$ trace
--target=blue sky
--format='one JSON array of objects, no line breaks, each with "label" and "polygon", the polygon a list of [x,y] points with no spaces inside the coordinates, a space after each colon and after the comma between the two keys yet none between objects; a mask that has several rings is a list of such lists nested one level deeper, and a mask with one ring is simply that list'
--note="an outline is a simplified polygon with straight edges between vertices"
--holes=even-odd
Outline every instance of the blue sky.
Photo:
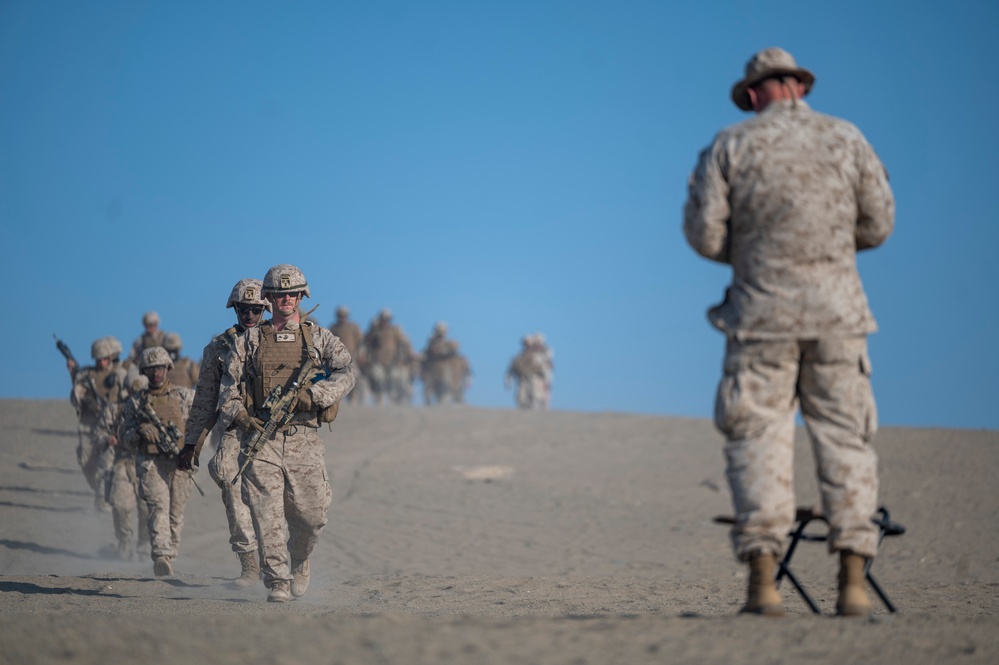
[{"label": "blue sky", "polygon": [[883,247],[860,256],[861,272],[880,330],[870,341],[881,420],[884,424],[999,429],[999,326],[995,293],[997,146],[995,77],[999,7],[995,2],[686,3],[507,0],[500,2],[6,2],[0,3],[0,215],[4,272],[11,287],[0,343],[5,376],[0,397],[66,397],[69,380],[50,336],[56,332],[85,360],[92,340],[110,333],[127,345],[141,332],[141,313],[154,308],[192,356],[233,320],[224,300],[238,278],[261,277],[275,263],[295,263],[307,274],[322,324],[344,303],[363,328],[380,308],[389,307],[419,349],[436,321],[445,320],[474,367],[470,403],[496,408],[513,405],[501,377],[523,334],[543,331],[557,354],[552,408],[710,417],[725,340],[706,323],[705,310],[721,298],[730,270],[695,256],[680,230],[687,178],[698,153],[720,128],[746,118],[727,97],[753,51],[781,45],[818,76],[809,101],[815,109],[847,118],[860,127],[888,167],[897,201],[896,232]]}]

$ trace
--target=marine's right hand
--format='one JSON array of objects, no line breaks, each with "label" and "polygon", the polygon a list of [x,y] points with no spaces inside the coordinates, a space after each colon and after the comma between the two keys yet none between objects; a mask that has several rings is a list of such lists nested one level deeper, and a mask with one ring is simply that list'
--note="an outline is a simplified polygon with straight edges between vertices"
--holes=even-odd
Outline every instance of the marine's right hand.
[{"label": "marine's right hand", "polygon": [[235,425],[246,435],[255,431],[262,432],[264,431],[264,422],[249,415],[246,411],[242,411],[234,420]]},{"label": "marine's right hand", "polygon": [[141,438],[148,443],[153,444],[158,444],[160,441],[160,433],[156,426],[148,422],[142,422],[138,428],[138,432]]},{"label": "marine's right hand", "polygon": [[197,465],[196,446],[192,444],[190,445],[185,445],[180,451],[177,459],[178,461],[178,468],[182,470],[193,470],[193,466]]}]

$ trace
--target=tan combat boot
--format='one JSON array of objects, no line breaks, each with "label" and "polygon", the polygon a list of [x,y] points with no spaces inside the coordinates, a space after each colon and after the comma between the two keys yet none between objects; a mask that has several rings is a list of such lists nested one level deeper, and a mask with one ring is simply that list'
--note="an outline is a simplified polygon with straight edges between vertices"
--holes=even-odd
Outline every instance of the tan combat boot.
[{"label": "tan combat boot", "polygon": [[241,565],[241,575],[232,582],[237,587],[243,588],[251,586],[260,580],[260,570],[256,553],[250,552],[237,554]]},{"label": "tan combat boot", "polygon": [[785,616],[781,598],[776,586],[775,579],[777,564],[775,555],[757,553],[751,556],[749,563],[750,571],[747,602],[740,612],[757,614],[770,617],[780,617]]},{"label": "tan combat boot", "polygon": [[154,560],[154,575],[158,577],[171,576],[173,575],[173,569],[169,557],[159,556]]},{"label": "tan combat boot", "polygon": [[839,594],[836,607],[838,615],[846,617],[869,617],[872,611],[872,605],[866,590],[867,583],[865,574],[866,558],[851,551],[843,550],[840,554],[839,589]]},{"label": "tan combat boot", "polygon": [[291,593],[296,597],[301,597],[306,593],[310,580],[310,570],[309,561],[306,560],[292,566],[293,579],[291,585]]},{"label": "tan combat boot", "polygon": [[281,580],[277,580],[272,583],[267,600],[269,602],[287,602],[292,600],[292,596],[289,588],[291,584],[287,581]]}]

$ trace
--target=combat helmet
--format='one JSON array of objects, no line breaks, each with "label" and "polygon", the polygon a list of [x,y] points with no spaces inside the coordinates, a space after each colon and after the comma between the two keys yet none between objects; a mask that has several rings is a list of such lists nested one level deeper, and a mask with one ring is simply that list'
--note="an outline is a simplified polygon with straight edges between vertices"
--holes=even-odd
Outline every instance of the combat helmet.
[{"label": "combat helmet", "polygon": [[337,307],[336,312],[335,312],[338,317],[346,319],[349,315],[349,308],[342,305]]},{"label": "combat helmet", "polygon": [[288,264],[279,264],[268,270],[263,281],[262,291],[263,295],[300,292],[306,297],[310,297],[310,290],[304,274],[295,266]]},{"label": "combat helmet", "polygon": [[439,335],[443,335],[447,333],[448,329],[447,323],[443,321],[439,321],[434,325],[433,332]]},{"label": "combat helmet", "polygon": [[264,307],[267,311],[271,311],[271,306],[269,302],[263,298],[262,290],[263,284],[259,279],[246,278],[238,281],[231,291],[226,304],[226,308],[234,308],[237,303],[256,305]]},{"label": "combat helmet", "polygon": [[162,345],[169,353],[178,353],[182,348],[182,340],[179,334],[172,332],[165,334]]},{"label": "combat helmet", "polygon": [[91,350],[91,357],[95,360],[106,358],[117,359],[121,352],[121,346],[114,337],[104,337],[96,340],[92,343]]},{"label": "combat helmet", "polygon": [[155,311],[148,311],[143,315],[142,320],[143,325],[152,325],[160,323],[159,314]]},{"label": "combat helmet", "polygon": [[173,369],[174,365],[173,361],[170,357],[169,352],[161,346],[146,348],[141,354],[139,366],[141,371],[150,367],[161,366],[165,366],[169,369]]}]

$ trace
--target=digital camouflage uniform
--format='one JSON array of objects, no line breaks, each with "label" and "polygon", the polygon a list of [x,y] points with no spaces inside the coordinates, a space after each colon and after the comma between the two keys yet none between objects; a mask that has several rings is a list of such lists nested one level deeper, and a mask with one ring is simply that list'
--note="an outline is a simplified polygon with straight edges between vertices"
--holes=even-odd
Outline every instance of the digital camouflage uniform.
[{"label": "digital camouflage uniform", "polygon": [[521,352],[511,361],[506,374],[505,381],[508,387],[511,380],[516,382],[516,403],[519,408],[529,410],[546,410],[549,404],[550,394],[549,388],[552,370],[552,366],[546,353],[534,347],[528,338],[526,338]]},{"label": "digital camouflage uniform", "polygon": [[174,358],[174,368],[169,372],[168,376],[171,382],[176,385],[193,389],[198,385],[200,370],[199,364],[185,356],[178,356]]},{"label": "digital camouflage uniform", "polygon": [[192,487],[191,475],[178,469],[176,456],[165,453],[155,444],[148,443],[139,435],[139,426],[151,420],[143,411],[148,402],[164,425],[175,424],[183,435],[195,392],[188,388],[173,385],[167,380],[158,388],[149,388],[128,399],[124,405],[121,428],[123,444],[136,449],[136,471],[139,482],[140,494],[149,511],[148,526],[151,549],[151,558],[155,561],[161,558],[171,561],[176,558],[179,550],[184,519],[184,512]]},{"label": "digital camouflage uniform", "polygon": [[[95,494],[95,507],[105,511],[108,507],[106,496],[115,452],[108,450],[106,433],[101,437],[98,428],[105,405],[120,403],[127,395],[125,384],[127,372],[114,361],[104,371],[92,366],[82,367],[75,372],[70,401],[77,410],[79,418],[79,437],[77,451],[77,459],[87,482]],[[98,339],[94,346],[103,341]]]},{"label": "digital camouflage uniform", "polygon": [[249,553],[256,555],[258,547],[249,507],[242,499],[241,490],[242,478],[233,485],[239,466],[240,437],[238,431],[232,428],[225,429],[219,422],[219,393],[226,358],[237,337],[246,332],[242,326],[236,325],[217,336],[204,348],[201,370],[185,434],[185,445],[198,445],[201,434],[216,429],[223,430],[219,444],[208,466],[209,474],[220,488],[229,528],[231,549],[238,555]]},{"label": "digital camouflage uniform", "polygon": [[[267,441],[244,471],[241,482],[244,501],[249,505],[261,554],[261,568],[265,585],[269,588],[276,582],[292,582],[292,567],[308,560],[326,523],[332,496],[326,465],[324,444],[318,435],[319,410],[334,406],[349,393],[355,382],[353,363],[344,345],[328,329],[305,323],[312,338],[312,356],[317,364],[313,368],[329,375],[310,387],[314,409],[295,413],[289,424],[279,430]],[[279,332],[267,321],[236,338],[222,377],[219,404],[223,423],[229,428],[245,413],[265,415],[258,410],[272,389],[268,376],[283,376],[282,370],[291,375],[282,381],[289,386],[304,358],[305,342],[301,324],[289,323]],[[243,447],[251,441],[252,434],[242,435]],[[268,353],[261,353],[265,334]]]},{"label": "digital camouflage uniform", "polygon": [[346,310],[342,314],[338,311],[339,318],[328,327],[332,333],[342,341],[351,357],[355,368],[355,376],[357,380],[354,388],[345,398],[345,402],[363,404],[368,394],[367,380],[364,376],[364,353],[363,348],[364,336],[359,326],[354,322],[348,319]]},{"label": "digital camouflage uniform", "polygon": [[877,529],[870,521],[877,508],[877,457],[871,444],[877,425],[865,336],[877,330],[856,266],[856,251],[881,245],[893,228],[894,204],[884,167],[859,130],[848,122],[815,112],[800,100],[776,100],[752,118],[723,130],[701,154],[690,182],[683,229],[690,244],[701,256],[732,266],[732,280],[723,302],[709,310],[709,321],[727,336],[724,372],[717,392],[715,423],[726,437],[727,472],[737,517],[731,536],[736,555],[742,562],[757,554],[780,556],[795,517],[792,466],[794,415],[799,406],[810,436],[817,466],[823,510],[830,523],[829,549],[873,557],[877,548]]},{"label": "digital camouflage uniform", "polygon": [[383,312],[372,323],[364,339],[364,347],[367,355],[365,369],[368,382],[376,403],[380,404],[387,399],[390,404],[410,404],[412,397],[412,384],[414,377],[414,356],[409,339],[399,326],[392,323],[389,315]]},{"label": "digital camouflage uniform", "polygon": [[462,404],[471,371],[468,361],[459,351],[459,343],[447,338],[446,325],[441,322],[436,325],[433,333],[428,341],[421,358],[421,377],[423,384],[424,404],[430,405],[443,403],[448,400]]},{"label": "digital camouflage uniform", "polygon": [[[108,448],[114,453],[108,499],[111,506],[114,528],[119,556],[123,559],[130,559],[136,551],[146,551],[149,547],[148,520],[148,509],[144,501],[140,500],[138,478],[136,472],[136,449],[123,442],[120,429],[125,402],[107,405],[103,411],[97,429],[97,436],[106,446],[113,435],[117,444]],[[138,531],[134,530],[137,523]]]}]

